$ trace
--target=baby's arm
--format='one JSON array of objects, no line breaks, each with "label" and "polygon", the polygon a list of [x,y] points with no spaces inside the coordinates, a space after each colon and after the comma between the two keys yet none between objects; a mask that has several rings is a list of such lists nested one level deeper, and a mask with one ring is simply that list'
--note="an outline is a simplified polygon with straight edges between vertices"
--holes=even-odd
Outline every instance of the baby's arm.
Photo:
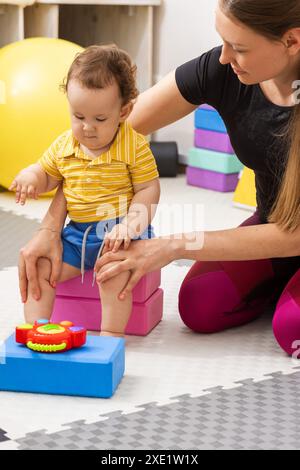
[{"label": "baby's arm", "polygon": [[133,184],[134,192],[134,196],[131,202],[127,216],[121,221],[128,226],[134,236],[141,235],[152,221],[154,217],[160,197],[160,183],[158,178],[157,178],[148,182],[137,184]]},{"label": "baby's arm", "polygon": [[27,197],[37,199],[38,195],[52,190],[59,185],[60,181],[52,177],[45,172],[42,168],[39,163],[36,163],[20,171],[20,172],[15,178],[9,188],[9,190],[16,192],[16,202],[24,205],[26,201]]},{"label": "baby's arm", "polygon": [[147,182],[133,185],[134,189],[134,196],[131,202],[128,213],[123,219],[121,223],[113,228],[113,230],[107,235],[107,239],[105,243],[105,248],[116,252],[124,241],[124,249],[128,249],[131,239],[141,235],[146,229],[153,219],[156,211],[160,196],[160,186],[159,179],[157,178]]}]

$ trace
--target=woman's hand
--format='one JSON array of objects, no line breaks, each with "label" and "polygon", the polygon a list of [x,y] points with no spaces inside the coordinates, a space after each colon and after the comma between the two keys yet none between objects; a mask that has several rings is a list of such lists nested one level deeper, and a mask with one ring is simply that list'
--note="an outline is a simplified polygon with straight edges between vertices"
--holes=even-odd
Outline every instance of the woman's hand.
[{"label": "woman's hand", "polygon": [[52,269],[51,270],[50,283],[54,288],[55,286],[60,274],[62,265],[62,249],[61,235],[59,231],[54,231],[51,229],[41,228],[25,246],[20,250],[19,261],[19,286],[22,302],[25,303],[28,295],[28,283],[30,283],[31,295],[38,301],[40,297],[40,289],[37,272],[37,262],[39,258],[44,257],[50,260]]},{"label": "woman's hand", "polygon": [[[128,250],[121,250],[116,253],[110,251],[104,250],[103,255],[96,263],[94,269],[97,274],[96,278],[98,283],[102,283],[123,272],[131,270],[131,275],[126,286],[119,295],[120,300],[124,300],[138,282],[145,274],[162,268],[177,258],[177,245],[176,241],[169,238],[155,238],[155,239],[132,241]],[[118,261],[120,262],[117,265],[102,272],[101,268],[108,263]]]}]

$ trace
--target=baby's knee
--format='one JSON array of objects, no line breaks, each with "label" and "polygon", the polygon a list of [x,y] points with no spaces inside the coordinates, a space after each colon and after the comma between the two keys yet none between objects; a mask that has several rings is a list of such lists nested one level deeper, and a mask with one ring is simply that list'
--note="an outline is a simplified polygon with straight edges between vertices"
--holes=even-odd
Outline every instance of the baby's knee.
[{"label": "baby's knee", "polygon": [[49,281],[50,277],[51,269],[51,263],[49,259],[45,258],[39,258],[38,262],[37,263],[37,268],[38,276],[40,280],[45,280]]},{"label": "baby's knee", "polygon": [[[101,284],[99,284],[100,290],[105,291],[109,289],[110,290],[114,285],[118,286],[121,283],[123,283],[127,281],[130,275],[130,271],[126,271],[118,274]],[[110,262],[103,266],[99,272],[99,274],[101,274],[113,268],[118,265],[119,265],[119,262]]]},{"label": "baby's knee", "polygon": [[99,274],[101,274],[114,267],[118,265],[119,263],[120,262],[113,261],[108,263],[107,262],[104,266],[103,265],[99,271]]}]

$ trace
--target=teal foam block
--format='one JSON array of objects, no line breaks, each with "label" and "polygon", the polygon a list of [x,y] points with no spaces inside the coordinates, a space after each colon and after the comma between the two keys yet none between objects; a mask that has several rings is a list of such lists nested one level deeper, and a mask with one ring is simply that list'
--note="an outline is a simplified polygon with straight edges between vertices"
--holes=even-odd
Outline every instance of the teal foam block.
[{"label": "teal foam block", "polygon": [[124,374],[125,366],[125,339],[112,337],[87,336],[87,343],[83,347],[60,353],[47,354],[32,351],[25,346],[15,342],[15,336],[13,333],[1,347],[0,368],[0,390],[5,391],[25,392],[107,398],[112,397]]},{"label": "teal foam block", "polygon": [[198,129],[202,129],[219,132],[223,133],[227,133],[227,130],[223,121],[219,113],[212,109],[206,109],[198,108],[195,112],[195,127]]},{"label": "teal foam block", "polygon": [[239,173],[243,169],[243,165],[238,159],[236,155],[197,148],[194,147],[189,150],[188,157],[188,165],[194,167],[212,171],[219,172],[225,174]]}]

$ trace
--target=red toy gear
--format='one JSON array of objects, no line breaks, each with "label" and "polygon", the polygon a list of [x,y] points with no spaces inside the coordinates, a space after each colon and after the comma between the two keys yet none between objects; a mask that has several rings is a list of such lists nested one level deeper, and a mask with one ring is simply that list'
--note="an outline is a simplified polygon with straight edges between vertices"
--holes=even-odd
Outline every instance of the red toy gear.
[{"label": "red toy gear", "polygon": [[74,326],[72,322],[66,321],[61,322],[58,324],[52,323],[47,320],[38,320],[33,324],[25,324],[16,327],[16,342],[27,345],[26,346],[33,351],[49,353],[63,352],[71,349],[80,347],[84,345],[86,341],[86,329],[78,326]]}]

